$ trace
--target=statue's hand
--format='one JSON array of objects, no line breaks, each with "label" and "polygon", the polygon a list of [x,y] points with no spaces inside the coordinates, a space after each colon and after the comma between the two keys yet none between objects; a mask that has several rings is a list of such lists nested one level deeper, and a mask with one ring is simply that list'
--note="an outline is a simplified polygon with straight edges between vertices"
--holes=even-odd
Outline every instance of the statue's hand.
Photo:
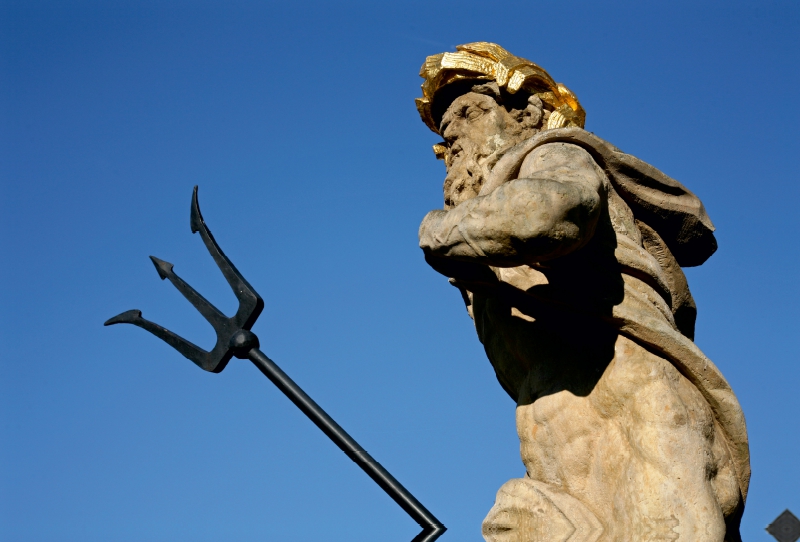
[{"label": "statue's hand", "polygon": [[419,232],[420,246],[424,253],[426,262],[435,270],[441,274],[455,280],[462,285],[470,290],[481,289],[488,287],[492,287],[498,283],[496,275],[484,264],[443,256],[436,254],[440,243],[436,240],[443,234],[441,230],[443,223],[449,212],[444,210],[435,210],[428,213],[422,221]]},{"label": "statue's hand", "polygon": [[419,237],[420,247],[427,253],[434,248],[436,235],[444,218],[448,215],[448,211],[439,209],[429,212],[424,218],[419,229]]},{"label": "statue's hand", "polygon": [[499,280],[493,271],[487,265],[472,262],[462,261],[444,257],[438,257],[425,252],[425,261],[436,271],[445,276],[454,280],[454,284],[472,291],[491,289],[499,284]]}]

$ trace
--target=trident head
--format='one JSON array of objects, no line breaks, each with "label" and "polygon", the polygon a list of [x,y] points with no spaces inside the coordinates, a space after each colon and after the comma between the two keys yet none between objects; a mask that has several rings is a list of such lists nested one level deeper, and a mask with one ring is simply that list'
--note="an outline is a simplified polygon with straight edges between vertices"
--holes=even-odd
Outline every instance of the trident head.
[{"label": "trident head", "polygon": [[167,279],[188,299],[215,330],[217,338],[214,348],[208,352],[174,333],[155,323],[142,318],[140,310],[129,310],[107,320],[104,325],[128,323],[145,329],[163,340],[204,370],[217,373],[222,371],[233,356],[244,358],[250,349],[258,346],[258,339],[249,331],[262,311],[264,304],[262,299],[221,250],[202,218],[197,197],[198,189],[195,185],[192,198],[190,225],[193,233],[199,232],[205,245],[226,279],[239,301],[239,308],[233,317],[227,317],[189,285],[174,273],[172,264],[150,255],[161,279]]}]

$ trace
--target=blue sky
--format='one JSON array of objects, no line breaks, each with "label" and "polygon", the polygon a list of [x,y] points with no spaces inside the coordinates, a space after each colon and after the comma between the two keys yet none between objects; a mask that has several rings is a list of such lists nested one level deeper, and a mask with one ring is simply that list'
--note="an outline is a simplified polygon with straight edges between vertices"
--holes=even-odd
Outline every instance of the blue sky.
[{"label": "blue sky", "polygon": [[745,409],[751,442],[753,478],[743,524],[745,541],[770,541],[763,528],[787,507],[800,516],[800,383],[798,317],[798,119],[800,5],[795,2],[520,2],[376,3],[164,2],[3,2],[0,6],[0,217],[2,221],[0,401],[0,538],[19,541],[410,540],[418,530],[414,523],[289,403],[249,362],[234,360],[221,375],[205,373],[155,338],[133,327],[102,328],[104,319],[131,308],[209,348],[212,331],[170,285],[159,280],[147,256],[156,255],[226,312],[235,310],[235,300],[189,223],[191,187],[198,183],[204,215],[219,243],[267,302],[255,329],[266,352],[450,528],[441,540],[480,540],[479,526],[502,482],[523,475],[514,425],[514,406],[497,383],[455,289],[425,265],[415,237],[426,211],[441,206],[443,167],[430,150],[438,139],[419,121],[412,101],[419,93],[418,69],[425,57],[473,40],[494,41],[544,67],[576,93],[587,111],[587,129],[677,178],[702,198],[716,227],[720,250],[704,265],[686,272],[699,307],[696,342],[726,375]]}]

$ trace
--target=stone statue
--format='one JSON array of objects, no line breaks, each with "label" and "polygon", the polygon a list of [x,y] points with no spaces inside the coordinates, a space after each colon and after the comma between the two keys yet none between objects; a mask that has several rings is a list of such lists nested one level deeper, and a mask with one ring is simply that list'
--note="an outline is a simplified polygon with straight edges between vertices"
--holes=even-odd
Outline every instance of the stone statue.
[{"label": "stone statue", "polygon": [[693,342],[696,308],[681,267],[701,265],[716,249],[712,224],[698,198],[677,181],[583,129],[585,114],[575,95],[538,66],[488,42],[457,46],[457,52],[428,56],[421,70],[423,97],[416,100],[423,122],[445,139],[433,149],[445,163],[444,210],[431,211],[422,222],[418,237],[427,262],[459,289],[501,385],[517,404],[516,419],[526,477],[503,484],[481,530],[486,541],[740,542],[739,526],[749,483],[749,455],[745,421],[739,403],[721,373]]}]

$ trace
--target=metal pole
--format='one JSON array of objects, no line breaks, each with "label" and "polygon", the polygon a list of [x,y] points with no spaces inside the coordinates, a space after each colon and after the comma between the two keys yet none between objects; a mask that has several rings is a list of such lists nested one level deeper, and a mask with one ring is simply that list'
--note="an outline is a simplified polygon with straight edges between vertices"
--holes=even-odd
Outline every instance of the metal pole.
[{"label": "metal pole", "polygon": [[403,509],[424,529],[412,542],[434,542],[447,528],[427,510],[410,492],[376,461],[336,422],[284,372],[258,348],[254,347],[247,354],[247,358],[271,381],[317,426]]}]

